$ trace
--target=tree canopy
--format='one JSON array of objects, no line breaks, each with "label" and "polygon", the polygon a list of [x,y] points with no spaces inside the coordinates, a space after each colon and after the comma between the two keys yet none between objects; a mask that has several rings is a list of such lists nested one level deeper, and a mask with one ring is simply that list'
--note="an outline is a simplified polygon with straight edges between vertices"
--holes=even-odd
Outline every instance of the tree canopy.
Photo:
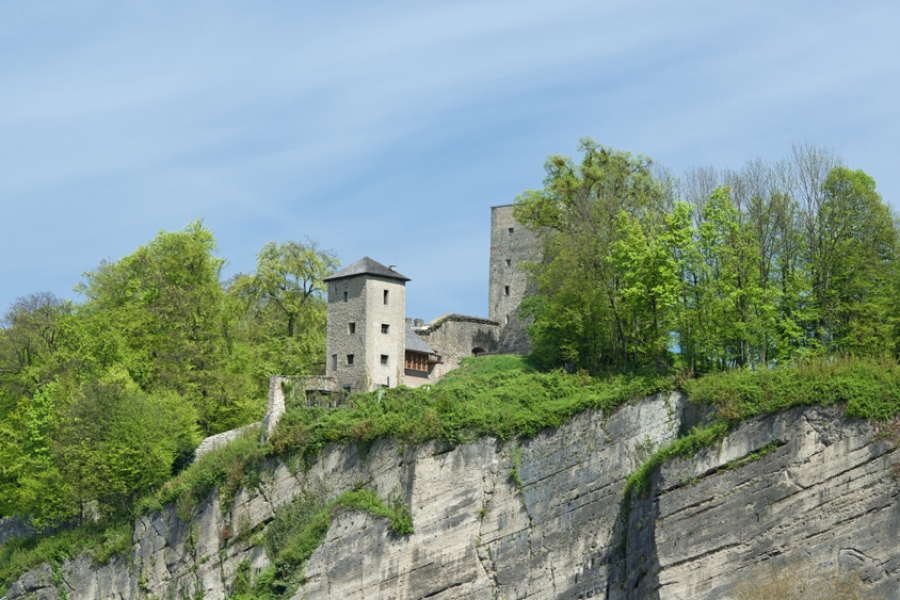
[{"label": "tree canopy", "polygon": [[222,264],[212,232],[198,220],[177,232],[160,232],[154,239],[118,261],[104,261],[75,288],[85,299],[79,303],[65,302],[46,292],[19,298],[0,321],[0,516],[16,514],[32,517],[37,523],[84,519],[86,506],[97,506],[103,516],[127,511],[136,497],[156,487],[187,463],[202,437],[259,420],[265,409],[269,375],[313,372],[324,355],[325,319],[322,280],[338,266],[336,258],[313,243],[267,243],[261,252],[257,273],[235,279],[252,281],[252,286],[222,284]]},{"label": "tree canopy", "polygon": [[898,285],[898,229],[893,215],[876,190],[875,181],[861,170],[850,170],[834,155],[811,146],[795,147],[792,158],[772,166],[754,160],[740,172],[694,169],[679,181],[654,166],[651,160],[582,140],[580,165],[557,155],[547,159],[544,189],[526,191],[516,199],[515,217],[540,235],[544,250],[542,262],[526,266],[537,285],[535,294],[526,300],[524,310],[532,316],[533,357],[544,366],[566,365],[596,371],[606,369],[683,369],[698,372],[781,363],[812,355],[897,353],[897,308],[891,299]]}]

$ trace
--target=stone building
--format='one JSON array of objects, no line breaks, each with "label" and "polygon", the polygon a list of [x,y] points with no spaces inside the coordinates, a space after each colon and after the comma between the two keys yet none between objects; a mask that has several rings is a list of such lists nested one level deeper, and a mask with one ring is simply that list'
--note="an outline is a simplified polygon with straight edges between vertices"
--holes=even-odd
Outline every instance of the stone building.
[{"label": "stone building", "polygon": [[341,388],[348,391],[370,390],[379,387],[393,387],[402,382],[405,356],[405,285],[409,278],[365,256],[326,279],[327,295],[326,376],[337,380]]},{"label": "stone building", "polygon": [[539,241],[535,235],[515,220],[513,213],[513,205],[500,205],[491,208],[491,236],[489,278],[489,320],[499,323],[499,353],[527,353],[530,349],[530,342],[526,329],[531,321],[520,316],[519,309],[523,299],[530,292],[527,274],[521,267],[521,263],[537,261],[541,255]]},{"label": "stone building", "polygon": [[355,392],[400,385],[415,387],[432,383],[459,365],[463,357],[481,354],[506,353],[523,353],[528,351],[527,321],[519,317],[518,308],[528,290],[526,273],[519,268],[520,262],[535,260],[539,254],[536,237],[513,219],[512,205],[492,207],[489,295],[489,319],[452,313],[443,315],[427,323],[405,318],[406,276],[368,257],[364,257],[325,279],[327,287],[326,377],[310,378],[306,389],[330,392],[345,391]]}]

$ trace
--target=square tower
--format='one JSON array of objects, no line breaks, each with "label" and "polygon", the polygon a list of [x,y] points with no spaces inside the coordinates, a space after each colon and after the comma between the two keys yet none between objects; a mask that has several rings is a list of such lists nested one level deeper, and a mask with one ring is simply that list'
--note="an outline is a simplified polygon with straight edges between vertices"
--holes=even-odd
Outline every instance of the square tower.
[{"label": "square tower", "polygon": [[521,317],[519,311],[521,302],[530,291],[527,273],[521,267],[521,263],[539,261],[541,254],[539,240],[535,234],[516,221],[513,215],[513,205],[502,205],[491,207],[491,237],[489,279],[489,319],[500,324],[499,345],[499,352],[508,352],[523,353],[530,351],[530,341],[526,329],[530,321]]},{"label": "square tower", "polygon": [[401,381],[404,365],[405,343],[405,284],[408,278],[368,257],[364,257],[326,279],[328,302],[326,350],[326,375],[335,377],[343,389],[354,392],[371,390],[380,387],[396,387]]}]

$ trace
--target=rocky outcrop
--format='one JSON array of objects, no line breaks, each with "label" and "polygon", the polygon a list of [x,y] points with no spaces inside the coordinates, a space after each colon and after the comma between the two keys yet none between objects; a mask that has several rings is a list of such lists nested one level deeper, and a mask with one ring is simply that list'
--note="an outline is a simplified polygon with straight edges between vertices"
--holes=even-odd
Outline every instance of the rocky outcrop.
[{"label": "rocky outcrop", "polygon": [[0,519],[0,546],[8,540],[35,535],[34,529],[30,527],[26,521],[18,517],[14,516]]},{"label": "rocky outcrop", "polygon": [[377,442],[365,457],[353,447],[329,447],[310,468],[296,473],[278,461],[268,465],[258,490],[243,490],[225,511],[214,493],[185,522],[173,506],[137,521],[131,556],[97,567],[85,557],[62,564],[55,578],[49,568],[28,573],[9,589],[8,598],[54,598],[62,588],[70,600],[97,598],[134,599],[156,597],[227,598],[239,564],[247,563],[255,573],[268,566],[268,559],[251,534],[264,528],[278,507],[305,490],[318,490],[332,497],[363,482],[384,497],[399,496],[411,507],[415,533],[396,537],[386,522],[358,512],[341,512],[305,568],[306,579],[293,598],[430,598],[434,599],[489,598],[728,598],[735,584],[759,563],[801,557],[828,570],[836,565],[856,570],[883,597],[899,597],[900,563],[897,463],[900,458],[891,439],[879,438],[870,423],[843,419],[835,409],[808,408],[753,421],[734,431],[725,442],[690,459],[670,461],[655,473],[649,493],[632,499],[623,497],[624,480],[655,450],[692,426],[683,396],[659,395],[608,414],[585,412],[562,427],[515,444],[487,438],[453,447],[437,442],[406,449],[390,441]]}]

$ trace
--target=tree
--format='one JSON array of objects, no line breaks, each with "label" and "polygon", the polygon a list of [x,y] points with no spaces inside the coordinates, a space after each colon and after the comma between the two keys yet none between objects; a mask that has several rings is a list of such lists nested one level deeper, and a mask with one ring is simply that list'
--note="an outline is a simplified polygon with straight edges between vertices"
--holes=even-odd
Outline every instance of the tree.
[{"label": "tree", "polygon": [[59,355],[62,320],[73,311],[71,304],[58,298],[50,292],[42,292],[18,298],[7,313],[0,320],[0,385],[3,392],[17,396],[29,396],[41,386],[51,381],[59,369]]},{"label": "tree", "polygon": [[898,237],[892,214],[877,192],[874,180],[861,170],[853,171],[843,167],[835,167],[829,173],[823,185],[821,202],[818,207],[816,221],[819,232],[811,248],[812,266],[812,281],[818,319],[816,335],[826,349],[859,354],[871,352],[873,348],[894,351],[892,312],[894,301],[889,285],[896,277]]},{"label": "tree", "polygon": [[82,384],[60,415],[58,427],[51,449],[53,464],[69,491],[69,499],[80,512],[87,503],[97,501],[103,514],[124,514],[138,496],[153,489],[171,476],[174,464],[179,456],[191,453],[199,440],[196,428],[196,413],[192,406],[173,392],[144,393],[130,378],[124,370],[114,369],[102,378]]},{"label": "tree", "polygon": [[308,240],[304,243],[289,241],[281,244],[274,242],[267,243],[259,253],[256,272],[251,275],[239,275],[229,284],[229,294],[241,307],[241,338],[252,348],[253,360],[258,377],[267,379],[270,374],[296,375],[307,374],[323,359],[325,351],[325,324],[327,311],[324,279],[335,271],[340,262],[332,252],[320,249],[315,242]]},{"label": "tree", "polygon": [[590,139],[582,139],[580,149],[584,154],[581,164],[576,167],[569,159],[552,155],[545,164],[547,174],[543,190],[530,190],[518,196],[514,213],[516,219],[539,234],[544,242],[543,262],[529,267],[537,285],[536,299],[525,303],[523,309],[535,317],[530,332],[536,356],[546,367],[569,363],[592,370],[614,366],[623,367],[633,363],[633,317],[623,295],[622,273],[610,262],[614,246],[623,234],[618,226],[621,212],[638,220],[649,228],[656,227],[664,215],[663,208],[670,200],[665,186],[654,174],[649,159],[600,146]]},{"label": "tree", "polygon": [[260,295],[264,302],[273,304],[284,316],[286,329],[285,333],[288,338],[294,337],[295,328],[302,313],[309,303],[317,298],[321,299],[326,290],[324,279],[333,273],[340,263],[336,256],[329,251],[319,250],[315,242],[308,240],[305,244],[289,241],[282,244],[270,242],[265,245],[259,254],[255,279]]},{"label": "tree", "polygon": [[263,398],[253,397],[256,387],[243,363],[233,361],[232,333],[234,317],[219,279],[223,261],[212,253],[217,249],[212,233],[198,220],[178,232],[161,232],[150,243],[116,262],[104,262],[96,270],[85,274],[85,282],[76,288],[88,298],[80,312],[90,329],[108,331],[104,336],[110,343],[102,349],[114,363],[124,365],[131,377],[145,392],[174,391],[196,407],[201,425],[206,433],[215,433],[248,423],[260,414],[264,405]]}]

